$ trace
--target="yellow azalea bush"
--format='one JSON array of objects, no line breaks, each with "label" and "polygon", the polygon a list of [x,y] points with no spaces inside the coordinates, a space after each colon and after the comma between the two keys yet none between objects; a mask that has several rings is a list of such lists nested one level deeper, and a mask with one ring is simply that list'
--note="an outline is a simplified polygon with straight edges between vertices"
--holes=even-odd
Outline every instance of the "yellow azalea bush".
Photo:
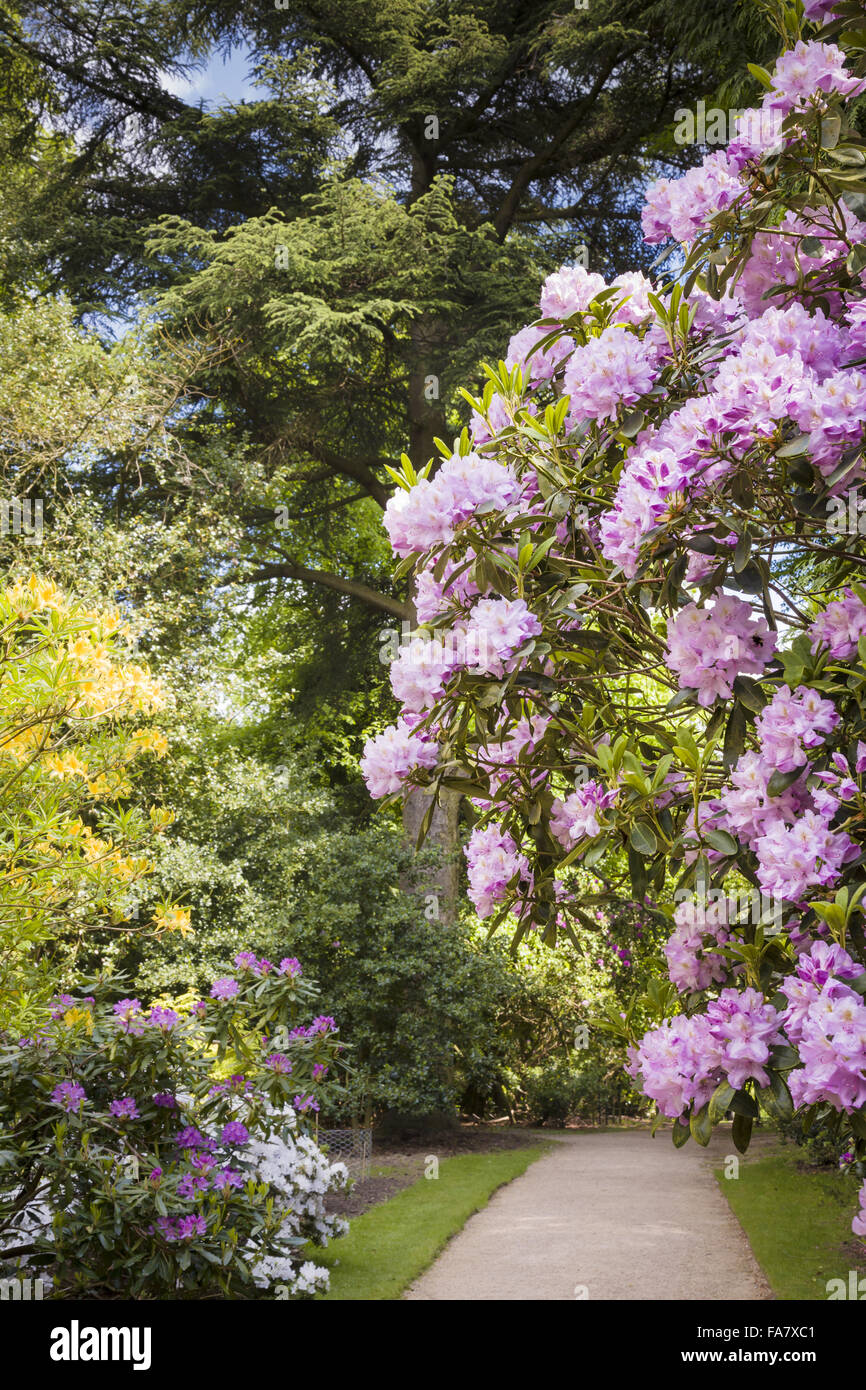
[{"label": "yellow azalea bush", "polygon": [[148,813],[125,803],[132,790],[130,776],[134,760],[146,755],[164,757],[168,746],[163,732],[148,722],[169,704],[168,694],[143,663],[133,658],[127,632],[118,611],[91,611],[63,593],[52,582],[34,575],[0,591],[0,1028],[25,1025],[43,1011],[47,1000],[74,971],[76,952],[93,929],[190,933],[190,912],[170,902],[161,902],[150,924],[132,921],[131,887],[152,870],[151,843],[173,819],[170,809],[155,807]]}]

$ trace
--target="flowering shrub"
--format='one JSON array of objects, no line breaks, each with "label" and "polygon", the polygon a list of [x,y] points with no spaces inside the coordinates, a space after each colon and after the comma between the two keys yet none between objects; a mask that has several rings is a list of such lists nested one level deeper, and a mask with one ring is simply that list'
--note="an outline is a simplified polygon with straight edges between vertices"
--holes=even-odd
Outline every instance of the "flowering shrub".
[{"label": "flowering shrub", "polygon": [[[35,576],[0,591],[0,678],[0,815],[2,819],[0,893],[0,1026],[27,1027],[74,964],[74,954],[84,935],[95,928],[130,931],[130,888],[150,871],[153,837],[172,821],[171,812],[157,806],[147,814],[121,806],[130,791],[130,764],[144,753],[165,754],[167,744],[159,728],[130,728],[131,721],[147,718],[165,706],[168,696],[144,665],[131,660],[118,613],[90,611],[61,593],[53,583]],[[173,903],[163,903],[151,923],[153,933],[189,929],[188,915]]]},{"label": "flowering shrub", "polygon": [[340,1051],[333,1019],[322,1015],[307,1023],[317,996],[295,959],[276,964],[242,951],[227,974],[184,1014],[158,1003],[146,1008],[135,998],[116,999],[116,981],[87,981],[78,997],[59,996],[47,1020],[25,1037],[6,1030],[0,1039],[0,1119],[4,1136],[0,1167],[0,1263],[9,1274],[18,1258],[42,1266],[59,1296],[165,1298],[183,1296],[254,1297],[276,1280],[295,1298],[327,1288],[328,1273],[301,1254],[308,1243],[323,1245],[346,1229],[345,1222],[326,1213],[323,1198],[348,1180],[344,1165],[330,1163],[303,1126],[337,1084]]},{"label": "flowering shrub", "polygon": [[[656,1023],[639,1037],[633,1009],[607,1023],[630,1044],[629,1070],[673,1126],[674,1143],[709,1141],[714,1122],[734,1111],[734,1142],[744,1150],[759,1108],[848,1136],[858,1159],[866,1153],[866,948],[863,929],[866,648],[866,551],[849,502],[866,474],[866,149],[848,109],[866,88],[864,5],[765,1],[786,47],[773,71],[750,69],[763,90],[759,108],[741,116],[733,142],[675,183],[662,178],[649,189],[643,229],[677,270],[665,285],[631,274],[607,284],[579,267],[565,267],[544,284],[538,322],[518,331],[473,408],[472,424],[440,469],[418,478],[406,461],[385,521],[404,574],[414,569],[424,602],[422,626],[395,665],[392,685],[404,704],[399,736],[381,736],[366,758],[373,793],[405,783],[461,790],[479,816],[467,848],[470,896],[492,926],[513,910],[519,935],[536,928],[548,943],[583,920],[567,871],[577,861],[618,894],[625,862],[632,896],[653,895],[675,921],[666,953],[671,982],[651,992]],[[807,24],[831,24],[818,38]]]}]

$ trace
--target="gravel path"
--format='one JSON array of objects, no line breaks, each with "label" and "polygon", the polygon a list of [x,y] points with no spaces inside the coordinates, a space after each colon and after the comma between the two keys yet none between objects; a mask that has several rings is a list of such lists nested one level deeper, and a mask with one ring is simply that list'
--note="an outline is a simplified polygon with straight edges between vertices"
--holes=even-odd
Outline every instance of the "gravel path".
[{"label": "gravel path", "polygon": [[488,1205],[474,1216],[404,1296],[411,1300],[760,1300],[772,1297],[741,1229],[717,1185],[712,1170],[732,1148],[728,1137],[707,1154],[692,1143],[677,1152],[665,1132],[654,1139],[645,1131],[569,1133],[557,1139],[557,1148],[492,1197]]}]

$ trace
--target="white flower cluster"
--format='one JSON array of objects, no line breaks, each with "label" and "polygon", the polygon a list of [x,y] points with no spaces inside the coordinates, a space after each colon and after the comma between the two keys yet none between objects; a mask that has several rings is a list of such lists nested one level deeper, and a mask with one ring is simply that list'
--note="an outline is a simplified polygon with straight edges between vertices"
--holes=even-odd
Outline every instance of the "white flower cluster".
[{"label": "white flower cluster", "polygon": [[[325,1247],[331,1239],[346,1234],[349,1223],[342,1217],[326,1213],[325,1202],[326,1193],[346,1188],[348,1181],[348,1171],[344,1163],[331,1163],[310,1135],[297,1133],[295,1112],[288,1108],[280,1117],[282,1124],[266,1140],[252,1140],[245,1154],[257,1177],[285,1199],[286,1215],[282,1233],[290,1242],[311,1241]],[[258,1262],[252,1271],[260,1288],[277,1281],[286,1286],[293,1297],[311,1297],[328,1289],[328,1270],[309,1261],[298,1267],[290,1257],[269,1256]]]}]

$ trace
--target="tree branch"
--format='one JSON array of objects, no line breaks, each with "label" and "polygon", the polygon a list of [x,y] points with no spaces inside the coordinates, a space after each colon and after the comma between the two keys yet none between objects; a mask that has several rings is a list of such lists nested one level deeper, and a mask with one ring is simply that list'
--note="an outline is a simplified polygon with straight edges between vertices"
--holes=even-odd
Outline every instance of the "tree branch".
[{"label": "tree branch", "polygon": [[516,174],[493,220],[495,230],[500,240],[504,239],[520,206],[521,201],[532,181],[559,151],[578,127],[585,114],[592,108],[604,86],[624,54],[617,51],[596,78],[590,90],[579,102],[557,133],[545,148],[525,161]]},{"label": "tree branch", "polygon": [[410,621],[413,612],[408,604],[396,598],[381,594],[361,581],[350,579],[325,571],[319,571],[291,561],[269,562],[249,574],[237,574],[230,577],[236,582],[255,583],[286,578],[317,585],[359,600],[373,608]]}]

